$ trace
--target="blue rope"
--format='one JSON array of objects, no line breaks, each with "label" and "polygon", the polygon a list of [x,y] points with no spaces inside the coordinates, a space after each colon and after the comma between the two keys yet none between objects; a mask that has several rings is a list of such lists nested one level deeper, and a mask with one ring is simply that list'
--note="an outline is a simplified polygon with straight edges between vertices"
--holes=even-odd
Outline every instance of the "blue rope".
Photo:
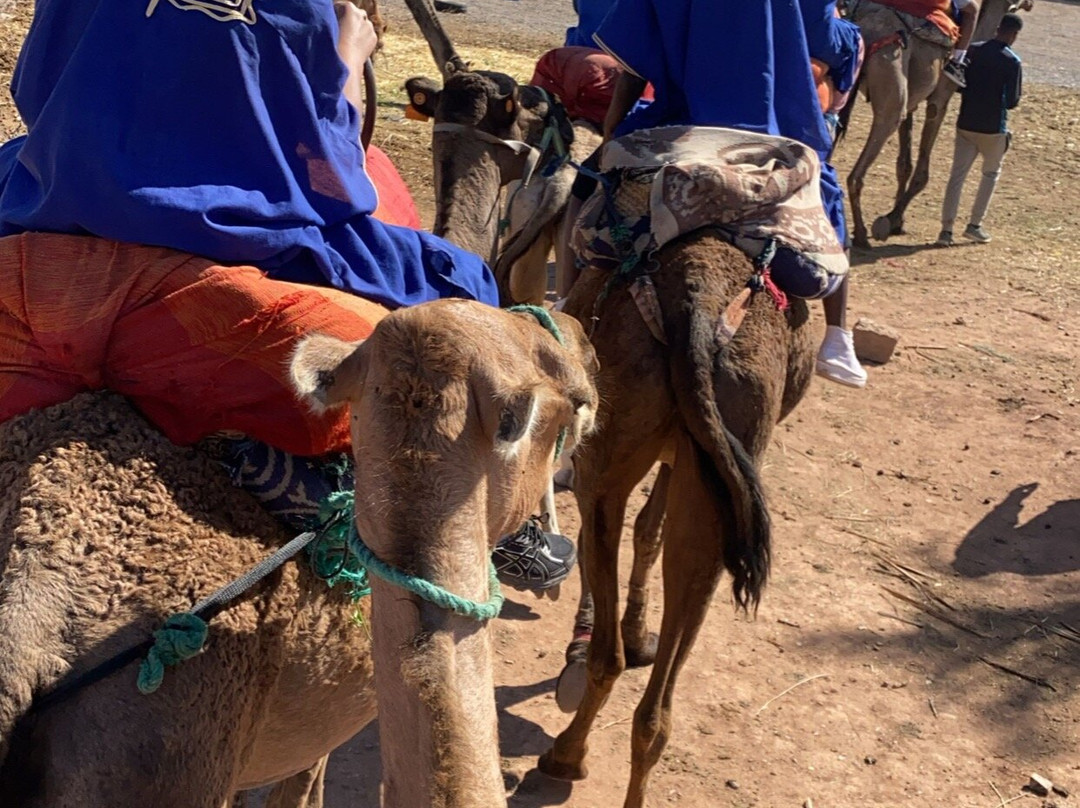
[{"label": "blue rope", "polygon": [[171,615],[165,622],[162,628],[154,632],[154,642],[145,659],[140,666],[137,679],[138,690],[145,695],[155,692],[160,686],[163,680],[166,667],[174,666],[193,657],[202,651],[208,635],[208,624],[196,615],[188,612]]}]

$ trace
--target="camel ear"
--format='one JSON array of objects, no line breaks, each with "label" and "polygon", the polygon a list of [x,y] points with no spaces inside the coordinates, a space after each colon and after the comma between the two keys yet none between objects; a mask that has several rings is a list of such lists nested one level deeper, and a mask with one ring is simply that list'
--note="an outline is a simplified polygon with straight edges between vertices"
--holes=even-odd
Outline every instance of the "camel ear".
[{"label": "camel ear", "polygon": [[409,101],[406,111],[406,116],[414,119],[425,120],[434,116],[438,98],[441,92],[441,88],[437,82],[429,78],[420,76],[411,78],[406,81],[405,86]]},{"label": "camel ear", "polygon": [[518,87],[514,86],[512,90],[505,95],[496,96],[490,101],[489,113],[493,122],[498,129],[505,129],[511,127],[516,121],[519,111],[520,100]]},{"label": "camel ear", "polygon": [[559,329],[562,337],[562,345],[547,339],[541,349],[541,367],[551,377],[555,387],[568,403],[573,415],[573,422],[566,449],[570,450],[582,439],[594,430],[599,401],[594,378],[600,367],[595,351],[579,322],[574,318],[560,312],[551,312],[552,317]]},{"label": "camel ear", "polygon": [[362,389],[368,363],[363,341],[357,342],[347,342],[327,335],[315,334],[301,341],[297,347],[290,362],[290,374],[292,383],[297,395],[315,411],[320,413],[357,398]]}]

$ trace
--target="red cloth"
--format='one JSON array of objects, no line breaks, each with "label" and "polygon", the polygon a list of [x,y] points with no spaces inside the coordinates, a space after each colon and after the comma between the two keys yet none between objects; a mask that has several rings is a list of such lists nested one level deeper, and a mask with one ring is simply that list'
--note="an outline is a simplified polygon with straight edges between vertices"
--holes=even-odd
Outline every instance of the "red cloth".
[{"label": "red cloth", "polygon": [[120,243],[92,237],[29,233],[0,239],[0,420],[65,401],[82,391],[109,388],[130,398],[173,442],[185,446],[219,430],[232,430],[304,457],[347,449],[350,443],[348,414],[340,410],[317,416],[292,393],[287,364],[300,337],[317,331],[351,341],[365,338],[388,311],[381,306],[340,291],[273,280],[254,267],[228,267],[172,250]]},{"label": "red cloth", "polygon": [[378,196],[378,205],[374,213],[374,217],[386,223],[417,229],[421,228],[420,219],[413,199],[407,186],[389,157],[375,145],[371,145],[367,148],[365,165],[367,173],[376,189]]},{"label": "red cloth", "polygon": [[[540,87],[558,98],[566,109],[570,118],[583,118],[601,126],[612,98],[616,81],[624,69],[617,60],[599,49],[571,46],[554,49],[544,54],[538,61],[530,84]],[[647,86],[643,98],[653,100],[652,86]]]},{"label": "red cloth", "polygon": [[959,35],[959,27],[953,19],[951,12],[951,0],[876,0],[882,4],[912,15],[929,21],[936,25],[943,33],[955,42]]}]

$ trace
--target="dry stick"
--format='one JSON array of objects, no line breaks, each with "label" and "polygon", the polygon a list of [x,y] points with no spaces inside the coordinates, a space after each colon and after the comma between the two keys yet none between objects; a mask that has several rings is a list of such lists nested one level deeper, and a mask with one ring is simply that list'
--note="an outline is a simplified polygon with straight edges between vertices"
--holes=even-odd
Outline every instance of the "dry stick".
[{"label": "dry stick", "polygon": [[597,731],[602,731],[620,724],[628,723],[632,720],[632,716],[630,717],[625,717],[608,723],[601,726],[597,728]]},{"label": "dry stick", "polygon": [[1053,692],[1057,692],[1051,683],[1047,680],[1041,677],[1032,676],[992,661],[980,655],[978,659],[991,667],[1015,676],[1029,682],[1048,689]]},{"label": "dry stick", "polygon": [[759,714],[775,701],[798,687],[811,681],[822,678],[827,678],[830,674],[819,674],[802,679],[770,699],[757,710],[754,715],[756,716]]},{"label": "dry stick", "polygon": [[880,616],[896,620],[903,623],[917,627],[921,629],[924,628],[924,625],[912,620],[907,619],[887,612],[879,611],[876,613]]},{"label": "dry stick", "polygon": [[887,592],[894,597],[910,604],[914,606],[930,616],[955,627],[965,632],[982,639],[992,639],[986,635],[965,625],[930,605],[921,603],[914,599],[890,589],[887,587],[881,587]]},{"label": "dry stick", "polygon": [[904,567],[885,557],[878,556],[879,560],[894,568],[898,573],[901,578],[910,584],[921,594],[928,600],[935,601],[951,611],[957,611],[956,608],[939,596],[927,590],[923,584],[906,571]]},{"label": "dry stick", "polygon": [[996,787],[991,781],[988,781],[990,786],[999,800],[999,806],[996,808],[1002,808],[1002,806],[1006,805],[1005,799]]},{"label": "dry stick", "polygon": [[929,697],[928,702],[932,713],[936,719],[940,717],[939,716],[933,697]]}]

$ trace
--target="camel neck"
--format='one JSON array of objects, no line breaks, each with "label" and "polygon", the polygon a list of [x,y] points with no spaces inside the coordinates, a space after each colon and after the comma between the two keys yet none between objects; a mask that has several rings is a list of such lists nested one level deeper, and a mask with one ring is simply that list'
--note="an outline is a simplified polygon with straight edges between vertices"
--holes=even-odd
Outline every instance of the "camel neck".
[{"label": "camel neck", "polygon": [[[425,602],[384,581],[372,581],[372,623],[384,787],[383,804],[388,808],[490,808],[507,804],[498,751],[497,722],[491,666],[491,640],[487,624],[453,614]],[[472,600],[488,599],[487,557],[478,557],[484,544],[477,547],[477,558],[444,565],[437,578],[449,589]]]}]

